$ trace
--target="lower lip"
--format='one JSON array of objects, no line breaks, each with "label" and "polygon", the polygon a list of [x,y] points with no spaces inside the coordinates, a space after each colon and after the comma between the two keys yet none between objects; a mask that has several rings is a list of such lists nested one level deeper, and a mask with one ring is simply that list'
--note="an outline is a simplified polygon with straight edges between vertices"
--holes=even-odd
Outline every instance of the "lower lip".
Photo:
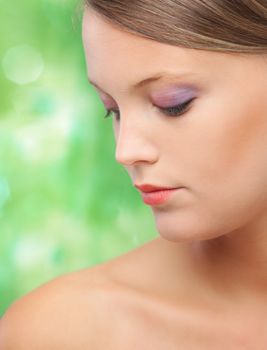
[{"label": "lower lip", "polygon": [[163,203],[167,201],[174,193],[180,189],[181,188],[174,188],[176,189],[162,190],[151,192],[146,192],[148,193],[142,192],[141,192],[143,200],[146,203],[144,204],[153,205],[158,205]]}]

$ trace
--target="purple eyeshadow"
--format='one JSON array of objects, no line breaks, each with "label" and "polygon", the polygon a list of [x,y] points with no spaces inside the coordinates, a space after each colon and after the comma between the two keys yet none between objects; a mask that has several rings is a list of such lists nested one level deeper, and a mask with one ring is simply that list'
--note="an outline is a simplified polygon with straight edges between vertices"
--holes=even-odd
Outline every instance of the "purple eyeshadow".
[{"label": "purple eyeshadow", "polygon": [[159,105],[159,106],[164,108],[177,105],[184,103],[193,98],[196,97],[197,93],[197,89],[184,87],[186,88],[173,88],[161,90],[160,92],[153,92],[151,96],[154,104]]}]

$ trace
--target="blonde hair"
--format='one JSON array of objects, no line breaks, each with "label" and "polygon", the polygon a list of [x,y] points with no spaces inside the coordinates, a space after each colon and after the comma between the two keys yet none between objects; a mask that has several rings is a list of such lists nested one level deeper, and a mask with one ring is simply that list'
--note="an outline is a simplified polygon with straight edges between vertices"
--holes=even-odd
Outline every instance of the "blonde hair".
[{"label": "blonde hair", "polygon": [[249,53],[267,53],[267,0],[147,0],[86,0],[86,5],[94,10],[106,20],[134,34],[163,43],[187,48],[214,51]]}]

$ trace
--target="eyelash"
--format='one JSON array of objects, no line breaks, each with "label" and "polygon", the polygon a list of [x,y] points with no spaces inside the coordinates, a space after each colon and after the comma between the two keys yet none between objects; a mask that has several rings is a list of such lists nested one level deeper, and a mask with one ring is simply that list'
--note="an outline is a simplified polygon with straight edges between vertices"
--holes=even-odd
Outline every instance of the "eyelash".
[{"label": "eyelash", "polygon": [[[188,108],[187,108],[195,98],[193,98],[181,104],[174,106],[166,108],[160,108],[158,107],[160,111],[162,111],[165,115],[173,117],[177,117],[180,116],[188,111]],[[116,120],[119,120],[119,113],[117,114],[118,111],[116,110],[111,109],[106,111],[107,112],[104,118],[106,118],[110,117],[112,113],[114,113],[116,117]]]}]

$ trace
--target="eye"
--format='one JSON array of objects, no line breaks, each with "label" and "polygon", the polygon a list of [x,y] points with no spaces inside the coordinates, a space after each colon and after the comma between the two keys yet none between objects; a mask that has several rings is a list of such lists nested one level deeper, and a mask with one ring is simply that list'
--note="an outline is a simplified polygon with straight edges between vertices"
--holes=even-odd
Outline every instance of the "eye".
[{"label": "eye", "polygon": [[[189,108],[188,108],[193,100],[195,99],[195,97],[183,103],[178,105],[165,108],[157,107],[160,111],[162,111],[165,115],[170,116],[177,117],[185,113]],[[120,119],[120,114],[119,110],[109,109],[104,117],[105,118],[109,118],[113,113],[115,116],[116,121],[119,121]]]},{"label": "eye", "polygon": [[106,116],[105,114],[104,118],[108,118],[109,117],[113,114],[115,115],[115,118],[118,122],[120,119],[120,114],[119,110],[110,109],[106,111]]},{"label": "eye", "polygon": [[161,111],[166,115],[169,116],[177,117],[185,113],[189,108],[188,108],[193,100],[195,99],[195,97],[183,103],[178,105],[165,108],[157,107]]}]

